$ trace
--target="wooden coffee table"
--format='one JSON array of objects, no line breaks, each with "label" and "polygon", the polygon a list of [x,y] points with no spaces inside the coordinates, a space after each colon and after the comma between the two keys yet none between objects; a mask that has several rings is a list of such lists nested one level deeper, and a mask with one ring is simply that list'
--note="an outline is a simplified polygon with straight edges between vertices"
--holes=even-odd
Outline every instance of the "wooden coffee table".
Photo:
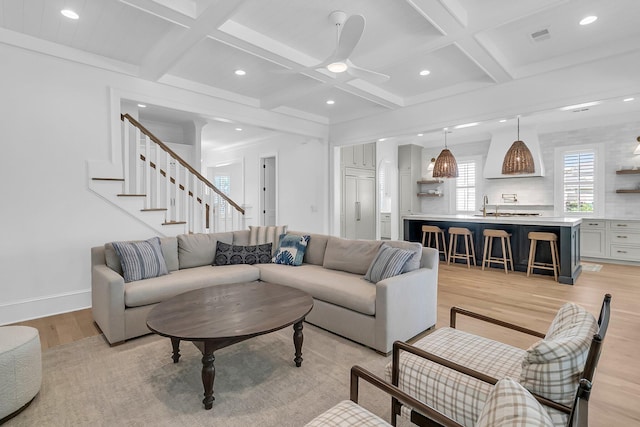
[{"label": "wooden coffee table", "polygon": [[303,320],[313,307],[313,301],[310,295],[294,288],[265,282],[253,282],[241,284],[212,286],[180,294],[154,307],[147,317],[147,325],[151,331],[171,339],[173,350],[172,360],[177,363],[180,357],[179,344],[181,340],[194,342],[202,352],[202,378],[204,389],[203,403],[206,409],[211,409],[214,400],[213,385],[215,377],[214,351],[256,336],[266,334],[293,325],[293,341],[295,349],[294,363],[299,368],[302,362]]}]

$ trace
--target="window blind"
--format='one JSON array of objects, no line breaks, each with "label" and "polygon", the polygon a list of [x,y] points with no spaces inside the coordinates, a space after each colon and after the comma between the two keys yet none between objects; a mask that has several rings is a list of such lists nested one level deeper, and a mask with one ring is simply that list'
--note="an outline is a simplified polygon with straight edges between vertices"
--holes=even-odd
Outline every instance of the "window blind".
[{"label": "window blind", "polygon": [[595,151],[583,151],[585,152],[568,153],[564,155],[563,184],[564,212],[594,212],[595,176]]},{"label": "window blind", "polygon": [[458,169],[459,175],[456,181],[456,211],[475,211],[476,207],[476,166],[475,161],[460,161],[458,164]]}]

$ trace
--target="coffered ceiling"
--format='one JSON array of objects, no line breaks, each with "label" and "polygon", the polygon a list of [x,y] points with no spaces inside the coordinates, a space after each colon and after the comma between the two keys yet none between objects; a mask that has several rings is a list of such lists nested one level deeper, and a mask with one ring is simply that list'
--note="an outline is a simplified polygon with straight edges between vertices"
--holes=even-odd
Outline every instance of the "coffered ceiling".
[{"label": "coffered ceiling", "polygon": [[[10,42],[12,34],[18,33],[43,42],[38,49],[51,54],[52,43],[74,49],[91,58],[97,55],[107,59],[112,69],[145,79],[180,87],[196,88],[219,98],[330,126],[405,108],[533,77],[634,52],[640,56],[640,0],[303,0],[0,0],[0,41]],[[335,74],[323,68],[313,69],[332,53],[337,43],[338,30],[330,18],[331,11],[342,10],[347,16],[362,15],[366,21],[363,34],[349,58],[357,66],[387,75],[389,79],[383,83],[355,78],[346,73]],[[77,21],[61,16],[60,9],[73,9],[81,17]],[[598,15],[598,21],[583,27],[577,23],[587,15]],[[233,73],[240,69],[246,72],[243,77]],[[421,70],[429,70],[428,75],[420,75]]]}]

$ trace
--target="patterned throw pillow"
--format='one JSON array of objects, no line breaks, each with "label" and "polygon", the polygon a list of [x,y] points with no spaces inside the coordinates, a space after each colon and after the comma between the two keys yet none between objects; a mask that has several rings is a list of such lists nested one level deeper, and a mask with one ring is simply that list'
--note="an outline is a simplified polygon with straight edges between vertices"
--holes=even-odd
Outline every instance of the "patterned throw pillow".
[{"label": "patterned throw pillow", "polygon": [[310,240],[310,236],[307,235],[284,234],[280,236],[279,246],[273,258],[272,263],[295,266],[301,266],[307,246]]},{"label": "patterned throw pillow", "polygon": [[128,242],[113,242],[112,244],[120,260],[122,267],[125,282],[130,282],[164,275],[168,274],[166,263],[161,250],[160,240],[157,236],[146,241]]},{"label": "patterned throw pillow", "polygon": [[213,265],[216,266],[224,265],[247,264],[253,265],[254,264],[271,263],[271,257],[272,245],[271,243],[247,246],[232,245],[218,241],[216,246],[216,250]]},{"label": "patterned throw pillow", "polygon": [[391,247],[386,244],[383,244],[378,251],[370,266],[364,278],[372,283],[376,283],[387,278],[399,275],[402,271],[406,263],[413,255],[412,251]]},{"label": "patterned throw pillow", "polygon": [[476,427],[511,427],[515,426],[528,427],[538,427],[555,426],[547,412],[535,398],[523,387],[511,378],[503,378],[497,382],[492,391],[487,398],[479,417],[476,423]]}]

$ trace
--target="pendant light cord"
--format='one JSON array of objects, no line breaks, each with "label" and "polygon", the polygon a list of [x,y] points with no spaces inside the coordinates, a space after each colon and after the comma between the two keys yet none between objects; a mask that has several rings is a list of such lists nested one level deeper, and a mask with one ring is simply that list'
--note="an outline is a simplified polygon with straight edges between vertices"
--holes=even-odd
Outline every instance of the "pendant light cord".
[{"label": "pendant light cord", "polygon": [[517,129],[517,138],[518,142],[520,140],[519,133],[519,125],[520,117],[518,114]]}]

